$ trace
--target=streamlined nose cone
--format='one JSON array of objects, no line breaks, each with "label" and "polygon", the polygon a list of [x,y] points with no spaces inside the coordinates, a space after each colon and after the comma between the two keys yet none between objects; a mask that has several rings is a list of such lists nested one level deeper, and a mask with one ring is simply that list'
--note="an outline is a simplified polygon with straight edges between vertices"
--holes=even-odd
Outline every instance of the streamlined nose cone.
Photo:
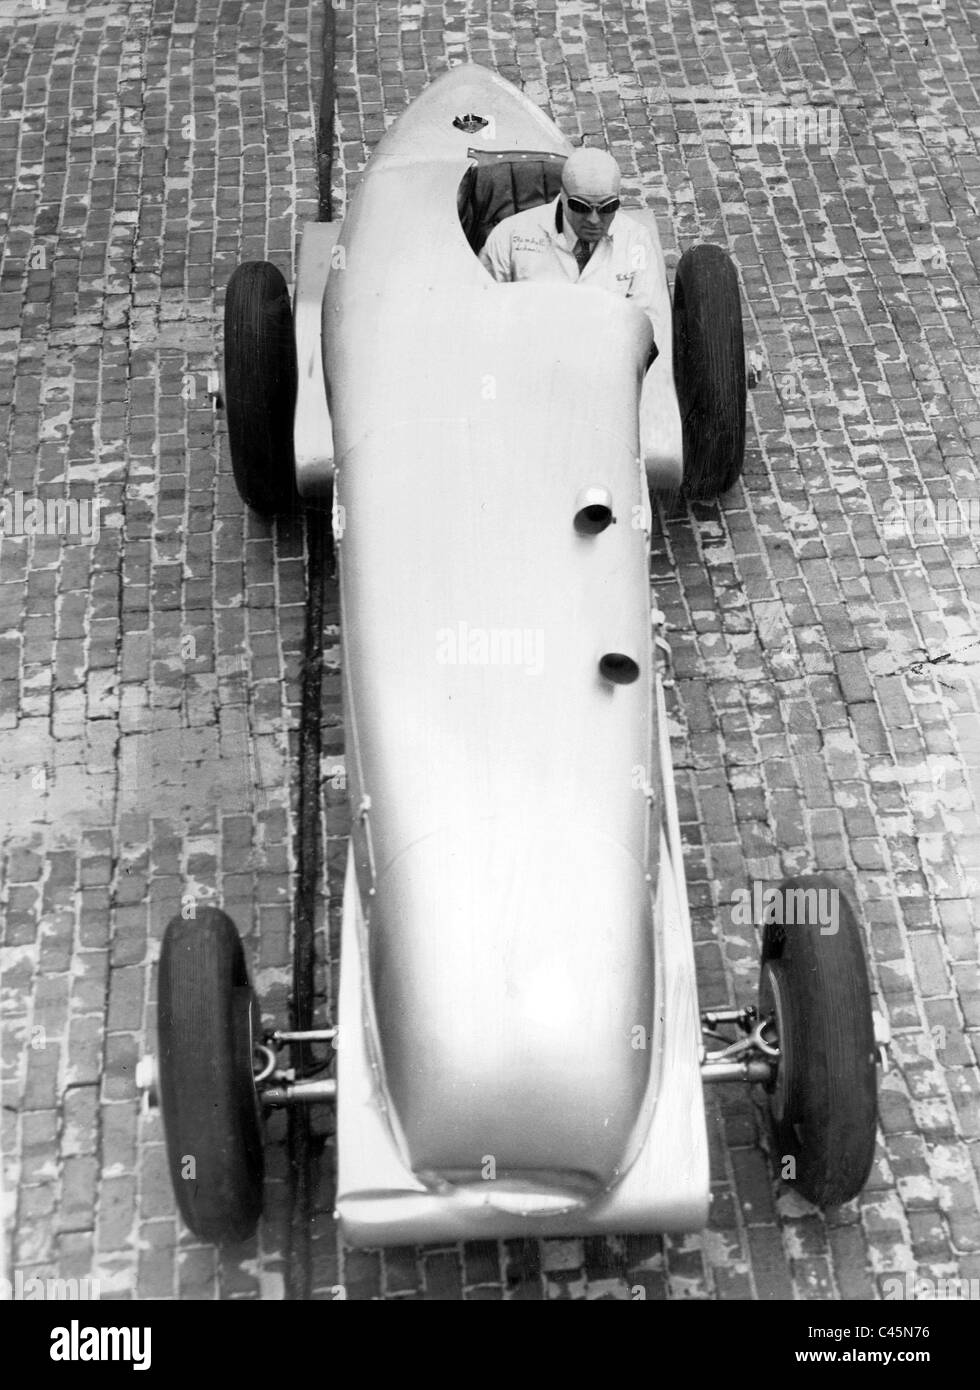
[{"label": "streamlined nose cone", "polygon": [[414,1170],[458,1178],[553,1173],[593,1190],[610,1182],[629,1160],[630,1139],[648,1081],[650,1058],[645,1046],[653,1013],[652,936],[648,888],[642,868],[619,843],[566,825],[521,832],[487,820],[461,830],[433,835],[409,849],[381,876],[372,911],[371,968],[385,1082]]}]

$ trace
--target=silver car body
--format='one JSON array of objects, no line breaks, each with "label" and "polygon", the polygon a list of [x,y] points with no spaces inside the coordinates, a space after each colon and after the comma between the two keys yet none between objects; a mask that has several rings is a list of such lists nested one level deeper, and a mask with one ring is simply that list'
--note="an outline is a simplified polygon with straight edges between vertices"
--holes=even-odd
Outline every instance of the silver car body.
[{"label": "silver car body", "polygon": [[[453,127],[454,116],[483,115],[488,148],[569,152],[561,133],[513,87],[482,68],[459,67],[440,79],[395,123],[370,161],[329,259],[321,329],[333,451],[307,447],[308,480],[332,471],[340,574],[352,829],[343,911],[338,1067],[338,1211],[346,1240],[361,1247],[457,1239],[699,1228],[707,1219],[708,1167],[693,956],[648,572],[650,471],[677,469],[676,400],[660,360],[643,381],[652,332],[645,316],[626,302],[585,286],[492,282],[465,241],[455,208],[473,136]],[[301,263],[297,310],[302,392],[320,388],[312,357],[311,291]],[[608,495],[616,521],[595,535],[574,525],[583,498]]]}]

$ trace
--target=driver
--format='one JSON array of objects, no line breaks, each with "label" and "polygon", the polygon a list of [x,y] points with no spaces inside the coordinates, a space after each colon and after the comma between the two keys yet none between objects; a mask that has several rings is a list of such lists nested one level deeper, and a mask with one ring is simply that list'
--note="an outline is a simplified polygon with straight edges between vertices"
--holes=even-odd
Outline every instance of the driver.
[{"label": "driver", "polygon": [[[493,228],[478,258],[496,281],[541,280],[564,280],[600,288],[625,297],[648,315],[656,338],[662,327],[655,321],[654,276],[657,257],[646,228],[620,211],[620,169],[610,153],[593,147],[581,147],[569,156],[563,168],[561,192],[554,201],[507,217]],[[649,362],[659,354],[655,341]]]}]

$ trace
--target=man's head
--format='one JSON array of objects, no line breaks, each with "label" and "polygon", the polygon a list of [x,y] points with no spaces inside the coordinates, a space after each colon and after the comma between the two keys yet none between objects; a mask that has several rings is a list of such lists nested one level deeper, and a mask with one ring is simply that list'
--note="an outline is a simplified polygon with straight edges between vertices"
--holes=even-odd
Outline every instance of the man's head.
[{"label": "man's head", "polygon": [[586,242],[596,242],[607,233],[617,209],[621,175],[619,168],[612,156],[605,151],[589,147],[575,149],[568,158],[563,168],[561,197],[563,212],[569,226],[576,237]]}]

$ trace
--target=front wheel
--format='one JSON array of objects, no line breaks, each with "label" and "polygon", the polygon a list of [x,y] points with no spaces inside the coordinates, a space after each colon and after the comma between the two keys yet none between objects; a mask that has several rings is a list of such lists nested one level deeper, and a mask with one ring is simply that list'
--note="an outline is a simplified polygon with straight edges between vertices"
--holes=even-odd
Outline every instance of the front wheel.
[{"label": "front wheel", "polygon": [[180,1213],[193,1234],[209,1242],[242,1241],[254,1232],[261,1212],[264,1169],[259,1101],[253,1077],[253,1048],[259,1034],[258,1008],[248,978],[241,940],[229,916],[214,908],[200,908],[190,921],[176,915],[166,927],[160,959],[158,1001],[159,1081],[160,1099],[171,1177]]},{"label": "front wheel", "polygon": [[293,420],[297,394],[298,374],[292,310],[287,286],[279,270],[269,262],[246,262],[236,269],[228,284],[225,303],[225,396],[232,467],[240,496],[252,510],[267,516],[294,510],[298,506],[293,439]]},{"label": "front wheel", "polygon": [[764,927],[758,1013],[780,1050],[775,1075],[767,1087],[774,1159],[782,1179],[819,1207],[835,1206],[852,1199],[865,1184],[873,1161],[877,1120],[875,1035],[869,979],[859,925],[849,902],[830,878],[814,875],[784,881],[777,892],[774,916]]},{"label": "front wheel", "polygon": [[744,460],[746,425],[746,381],[741,305],[736,270],[729,256],[718,246],[703,244],[691,248],[680,258],[675,275],[672,318],[674,376],[683,429],[683,489],[692,499],[709,500],[729,490],[741,476]]}]

